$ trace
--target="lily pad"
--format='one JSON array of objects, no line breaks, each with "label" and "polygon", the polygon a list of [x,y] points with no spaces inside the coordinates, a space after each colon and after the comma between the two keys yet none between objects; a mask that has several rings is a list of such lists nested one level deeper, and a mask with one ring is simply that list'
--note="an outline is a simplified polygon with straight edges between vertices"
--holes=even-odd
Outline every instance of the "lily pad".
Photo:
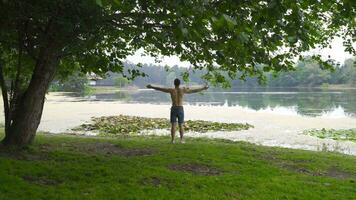
[{"label": "lily pad", "polygon": [[[170,129],[170,123],[168,119],[162,118],[151,118],[132,116],[120,115],[118,116],[109,116],[94,118],[92,118],[92,123],[83,124],[73,129],[77,131],[98,131],[102,135],[134,135],[144,130],[165,129]],[[222,123],[206,121],[198,120],[187,120],[184,125],[185,131],[189,131],[198,132],[204,133],[210,131],[235,131],[246,130],[253,127],[253,126],[249,124],[237,123]]]},{"label": "lily pad", "polygon": [[303,132],[304,134],[318,137],[323,139],[325,138],[337,140],[344,140],[356,142],[356,129],[342,129],[338,130],[332,129],[326,129],[322,128],[324,129],[317,129],[307,130]]}]

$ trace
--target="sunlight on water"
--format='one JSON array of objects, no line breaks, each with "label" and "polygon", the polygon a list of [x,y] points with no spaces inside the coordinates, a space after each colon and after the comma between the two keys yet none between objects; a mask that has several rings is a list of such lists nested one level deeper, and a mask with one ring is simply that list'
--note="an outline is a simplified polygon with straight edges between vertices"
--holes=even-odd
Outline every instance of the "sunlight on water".
[{"label": "sunlight on water", "polygon": [[345,112],[344,108],[343,108],[340,106],[339,106],[333,110],[324,112],[321,115],[322,118],[340,118],[349,117],[353,117],[353,115]]},{"label": "sunlight on water", "polygon": [[297,111],[295,106],[289,107],[276,107],[272,108],[268,106],[267,108],[258,110],[257,112],[269,114],[267,113],[273,113],[282,115],[295,116],[299,115]]},{"label": "sunlight on water", "polygon": [[[273,113],[291,116],[305,116],[331,118],[352,117],[356,117],[356,90],[338,91],[333,90],[307,89],[285,89],[241,89],[238,91],[210,91],[198,94],[185,95],[185,105],[206,106],[233,107],[243,108],[251,112],[253,111],[261,113]],[[170,105],[170,98],[168,94],[150,90],[138,90],[134,91],[122,91],[102,94],[98,93],[83,98],[89,101],[118,101],[130,103]]]}]

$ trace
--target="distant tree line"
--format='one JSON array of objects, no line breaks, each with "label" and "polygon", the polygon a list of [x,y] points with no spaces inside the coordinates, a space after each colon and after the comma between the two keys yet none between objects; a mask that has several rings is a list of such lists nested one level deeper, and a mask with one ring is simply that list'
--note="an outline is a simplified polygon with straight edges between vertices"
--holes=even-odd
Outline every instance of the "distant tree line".
[{"label": "distant tree line", "polygon": [[[281,72],[274,74],[270,72],[265,74],[266,76],[266,83],[261,85],[258,81],[258,78],[251,77],[244,80],[234,80],[231,84],[232,88],[245,87],[316,87],[340,84],[356,86],[356,75],[355,58],[346,59],[341,66],[335,66],[334,71],[323,70],[318,62],[308,59],[298,62],[294,71]],[[143,77],[138,77],[133,80],[129,80],[129,77],[125,77],[121,74],[109,72],[106,76],[101,79],[96,81],[96,85],[101,86],[115,86],[119,87],[134,86],[140,88],[144,88],[148,83],[153,84],[167,86],[171,86],[175,78],[182,78],[187,73],[189,73],[189,82],[183,83],[188,86],[204,84],[201,77],[206,72],[203,70],[195,70],[194,72],[190,69],[176,66],[170,67],[160,65],[144,64],[138,68],[148,76]],[[88,84],[87,75],[80,73],[75,73],[75,74],[65,79],[59,78],[52,82],[51,89],[53,91],[72,91],[76,92],[84,90]],[[125,63],[126,70],[136,70],[138,66],[132,63]]]},{"label": "distant tree line", "polygon": [[[270,87],[318,87],[323,86],[340,84],[351,85],[356,86],[356,73],[355,58],[351,58],[344,61],[344,63],[340,66],[334,66],[334,71],[324,70],[321,68],[320,64],[310,59],[308,60],[298,62],[296,66],[294,71],[282,72],[277,73],[279,74],[268,73],[266,74],[267,78],[267,81],[265,86]],[[247,78],[245,82],[237,81],[239,80],[233,82],[233,86],[252,87],[260,87],[256,78]]]},{"label": "distant tree line", "polygon": [[[248,78],[244,81],[239,79],[232,81],[231,86],[234,87],[310,87],[317,87],[337,84],[356,85],[356,69],[355,62],[356,58],[351,58],[344,61],[343,65],[335,66],[333,71],[323,70],[321,65],[317,62],[311,59],[307,59],[303,61],[299,61],[296,66],[294,71],[287,71],[274,74],[270,72],[266,73],[266,80],[265,84],[260,85],[257,78]],[[145,77],[139,77],[132,81],[131,84],[140,88],[145,87],[148,83],[160,85],[171,86],[175,78],[183,78],[184,74],[188,72],[189,74],[189,82],[185,83],[187,85],[205,84],[200,77],[206,72],[203,70],[195,70],[195,72],[189,69],[176,66],[170,67],[159,66],[151,64],[143,64],[141,70],[149,76]],[[110,73],[106,79],[98,81],[98,85],[115,85],[115,77],[119,77],[121,75]],[[126,69],[134,69],[137,65],[130,63],[126,63]]]}]

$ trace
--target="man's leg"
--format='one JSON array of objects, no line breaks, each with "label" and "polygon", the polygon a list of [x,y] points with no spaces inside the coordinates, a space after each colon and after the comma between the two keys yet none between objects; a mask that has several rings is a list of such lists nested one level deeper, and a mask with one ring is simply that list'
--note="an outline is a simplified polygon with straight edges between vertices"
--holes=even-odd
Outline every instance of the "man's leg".
[{"label": "man's leg", "polygon": [[178,123],[171,123],[171,143],[174,143],[175,134],[176,130],[176,124]]},{"label": "man's leg", "polygon": [[183,139],[184,133],[184,111],[183,107],[180,107],[180,109],[178,113],[178,122],[179,126],[180,138],[181,143],[185,143]]},{"label": "man's leg", "polygon": [[180,126],[179,127],[180,139],[181,143],[185,143],[183,139],[184,133],[184,127],[182,123],[178,125]]}]

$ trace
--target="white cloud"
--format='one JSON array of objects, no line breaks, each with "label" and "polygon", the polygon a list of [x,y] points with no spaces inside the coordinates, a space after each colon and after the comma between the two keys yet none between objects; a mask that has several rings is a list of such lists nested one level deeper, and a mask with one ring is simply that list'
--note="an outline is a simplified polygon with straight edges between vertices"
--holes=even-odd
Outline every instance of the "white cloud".
[{"label": "white cloud", "polygon": [[190,65],[190,63],[185,61],[186,62],[182,62],[177,56],[164,56],[160,58],[161,62],[156,62],[155,58],[150,56],[142,56],[142,55],[144,51],[142,48],[137,51],[136,51],[134,55],[128,56],[126,59],[131,62],[137,64],[137,63],[141,63],[152,64],[161,65],[166,66],[164,65],[172,66],[177,65],[181,67],[189,67]]},{"label": "white cloud", "polygon": [[[352,57],[352,55],[347,52],[345,52],[345,49],[343,45],[343,41],[342,38],[338,37],[333,40],[332,39],[331,46],[333,48],[325,48],[323,49],[317,48],[305,54],[307,55],[320,54],[324,59],[328,59],[330,55],[330,59],[336,60],[336,61],[341,63],[341,65],[344,61],[345,60]],[[356,48],[356,44],[353,44],[353,47]]]}]

